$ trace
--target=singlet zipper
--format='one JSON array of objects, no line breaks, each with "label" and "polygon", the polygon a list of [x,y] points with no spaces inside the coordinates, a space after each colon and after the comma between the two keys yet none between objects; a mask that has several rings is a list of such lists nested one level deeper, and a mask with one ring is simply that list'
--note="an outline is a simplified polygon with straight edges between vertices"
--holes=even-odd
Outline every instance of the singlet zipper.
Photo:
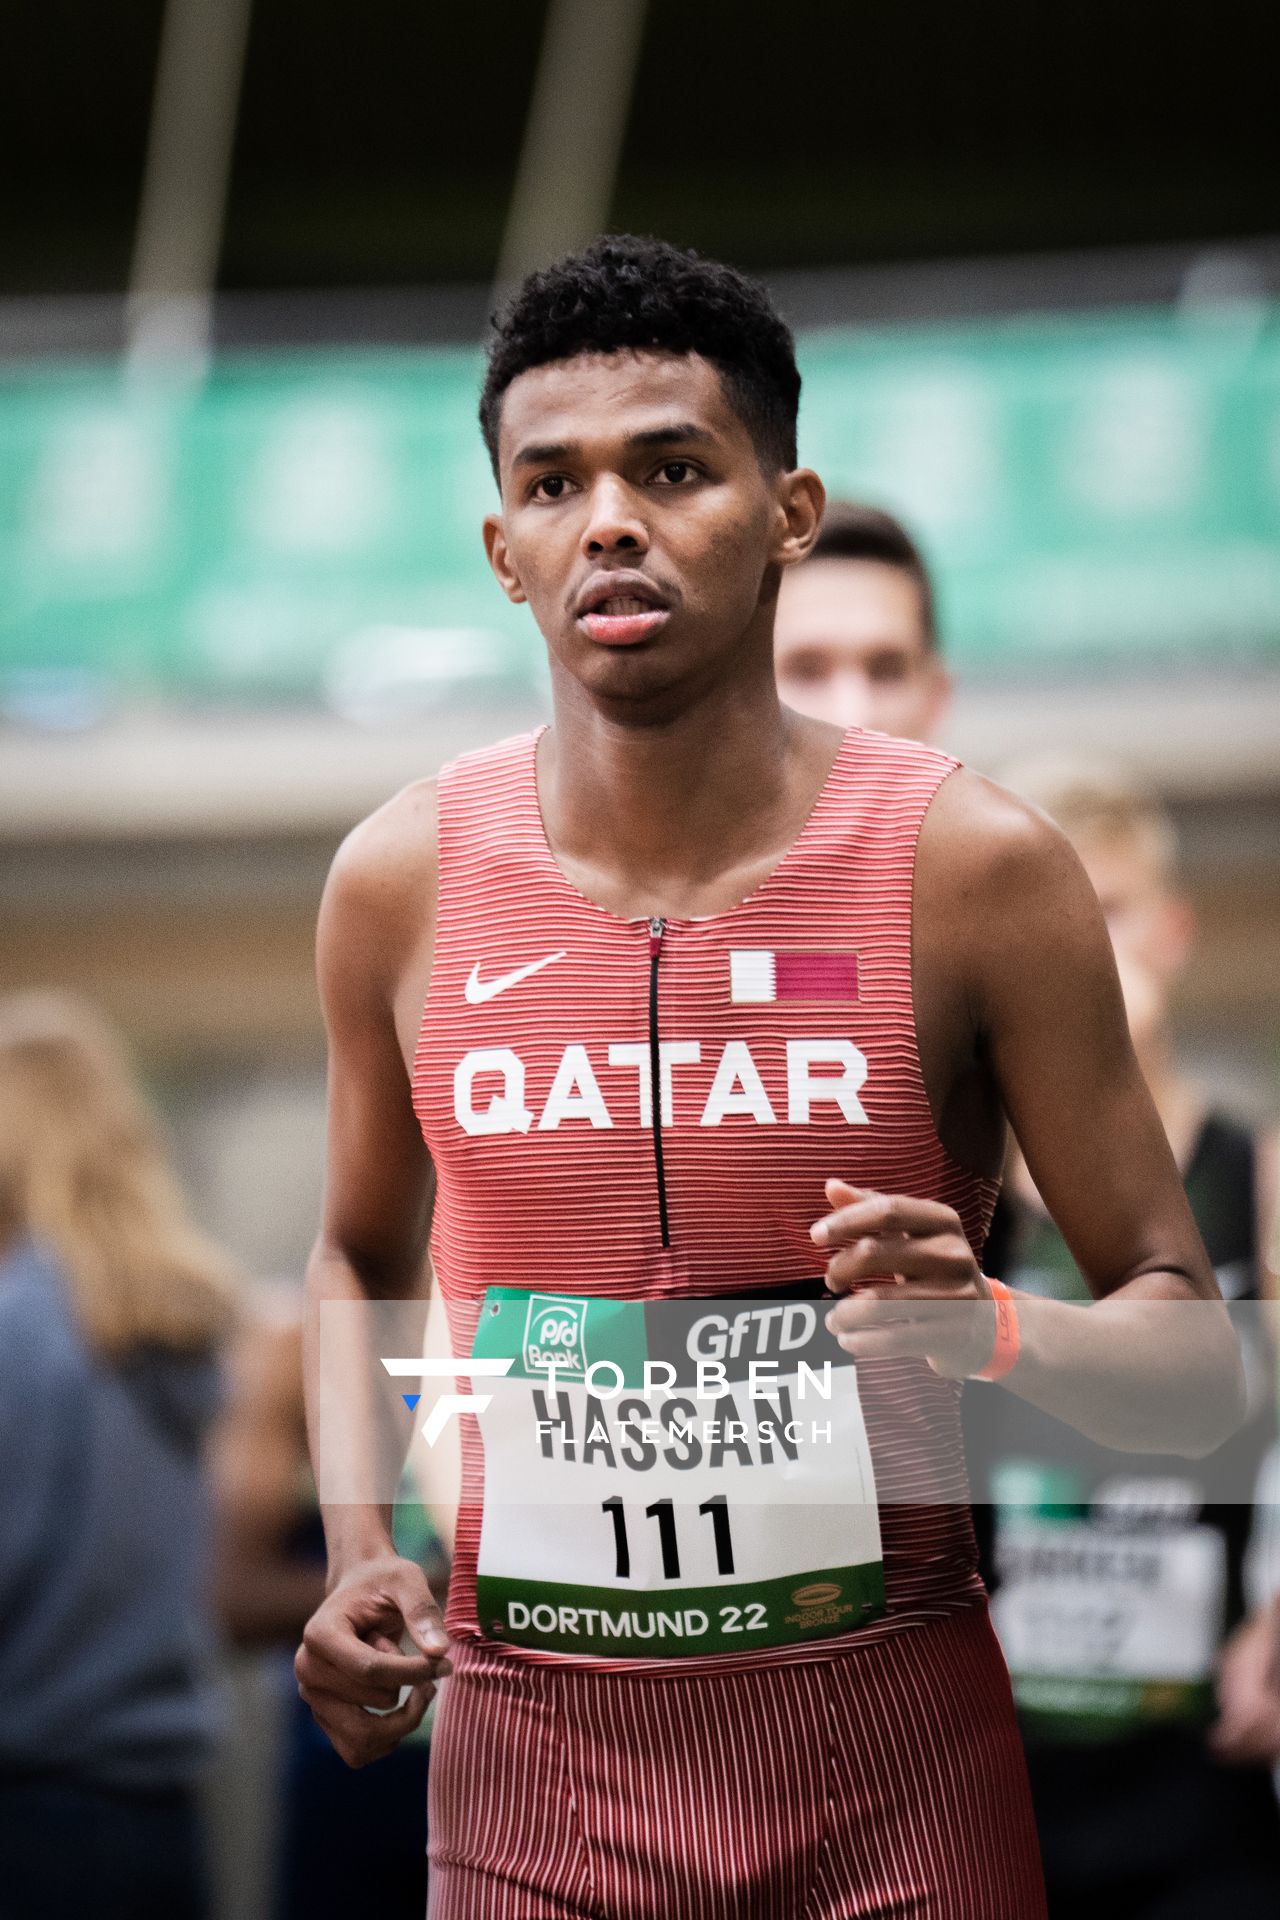
[{"label": "singlet zipper", "polygon": [[664,1251],[670,1247],[670,1236],[662,1135],[662,1094],[658,1012],[658,971],[667,921],[663,917],[651,916],[649,920],[649,1030],[651,1118],[661,1242]]}]

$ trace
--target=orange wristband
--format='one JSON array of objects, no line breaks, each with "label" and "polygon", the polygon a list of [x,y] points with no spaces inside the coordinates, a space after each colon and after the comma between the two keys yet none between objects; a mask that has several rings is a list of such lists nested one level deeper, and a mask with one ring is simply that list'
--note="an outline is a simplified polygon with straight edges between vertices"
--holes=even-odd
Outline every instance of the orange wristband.
[{"label": "orange wristband", "polygon": [[993,1381],[1007,1375],[1017,1362],[1020,1350],[1020,1330],[1016,1304],[1010,1289],[998,1280],[983,1276],[990,1291],[996,1311],[996,1334],[991,1358],[972,1378]]}]

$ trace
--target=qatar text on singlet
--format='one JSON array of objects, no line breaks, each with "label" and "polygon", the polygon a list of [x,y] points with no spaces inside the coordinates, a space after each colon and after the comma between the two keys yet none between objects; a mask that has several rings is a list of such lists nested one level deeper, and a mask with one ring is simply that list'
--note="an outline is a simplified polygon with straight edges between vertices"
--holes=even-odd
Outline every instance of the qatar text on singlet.
[{"label": "qatar text on singlet", "polygon": [[[960,1167],[938,1140],[921,1074],[912,1005],[911,924],[916,842],[929,801],[956,763],[925,747],[851,729],[798,840],[747,901],[707,920],[626,920],[594,906],[561,874],[545,838],[535,786],[535,734],[463,757],[441,774],[439,903],[431,982],[414,1062],[413,1101],[439,1176],[431,1252],[456,1352],[511,1362],[479,1420],[463,1417],[463,1480],[448,1617],[451,1632],[533,1660],[575,1660],[638,1672],[653,1663],[744,1665],[824,1658],[970,1605],[979,1595],[954,1386],[914,1359],[852,1365],[823,1325],[821,1264],[809,1235],[830,1177],[954,1206],[976,1252],[985,1238],[995,1185]],[[716,1343],[707,1317],[726,1323],[724,1355],[691,1350]]]}]

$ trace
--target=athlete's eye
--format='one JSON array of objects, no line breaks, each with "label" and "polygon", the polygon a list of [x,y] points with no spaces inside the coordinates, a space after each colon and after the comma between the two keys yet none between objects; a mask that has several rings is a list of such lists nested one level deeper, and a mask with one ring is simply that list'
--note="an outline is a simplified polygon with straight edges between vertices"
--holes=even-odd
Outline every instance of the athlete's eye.
[{"label": "athlete's eye", "polygon": [[675,460],[664,463],[658,471],[656,478],[666,485],[679,486],[694,475],[696,470],[689,461]]},{"label": "athlete's eye", "polygon": [[530,489],[530,498],[552,501],[563,498],[569,486],[567,476],[552,474],[542,476],[533,483]]}]

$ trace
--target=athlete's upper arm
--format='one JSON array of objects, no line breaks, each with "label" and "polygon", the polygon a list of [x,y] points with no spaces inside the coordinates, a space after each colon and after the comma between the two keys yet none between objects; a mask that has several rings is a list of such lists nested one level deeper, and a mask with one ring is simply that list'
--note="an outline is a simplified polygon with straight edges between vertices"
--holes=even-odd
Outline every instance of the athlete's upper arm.
[{"label": "athlete's upper arm", "polygon": [[934,806],[943,805],[954,858],[950,894],[967,978],[971,1017],[1032,1176],[1092,1290],[1102,1294],[1141,1275],[1172,1272],[1206,1295],[1217,1291],[1169,1145],[1132,1049],[1111,945],[1096,897],[1076,855],[1062,834],[1038,811],[973,774],[961,773],[945,784]]},{"label": "athlete's upper arm", "polygon": [[412,1105],[410,1081],[397,1024],[434,909],[434,798],[420,787],[407,790],[350,834],[335,858],[323,896],[317,932],[317,975],[328,1040],[328,1125],[322,1238],[348,1258],[370,1284],[392,1287],[417,1277],[425,1250],[430,1217],[431,1166]]}]

